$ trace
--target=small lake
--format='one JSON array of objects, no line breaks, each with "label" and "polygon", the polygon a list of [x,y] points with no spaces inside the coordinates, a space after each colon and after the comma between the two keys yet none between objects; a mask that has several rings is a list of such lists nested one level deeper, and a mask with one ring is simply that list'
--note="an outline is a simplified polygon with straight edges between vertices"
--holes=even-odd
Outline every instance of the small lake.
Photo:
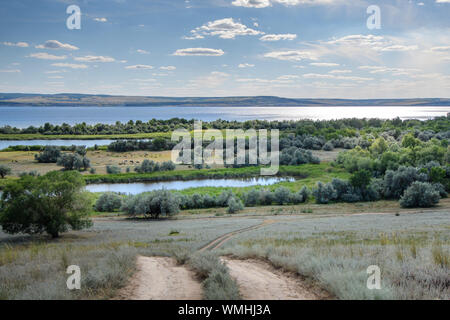
[{"label": "small lake", "polygon": [[277,177],[266,178],[260,177],[259,178],[241,179],[207,179],[183,181],[174,181],[145,183],[137,183],[95,184],[87,185],[85,190],[92,192],[117,192],[134,195],[141,193],[164,189],[171,190],[176,190],[178,191],[190,188],[207,187],[246,187],[259,185],[263,186],[272,185],[281,182],[289,181],[290,182],[295,181],[295,178]]},{"label": "small lake", "polygon": [[56,146],[66,146],[68,147],[73,145],[80,146],[85,146],[88,148],[96,146],[94,145],[103,146],[108,145],[117,140],[59,140],[54,140],[0,140],[0,150],[6,149],[11,146],[37,146],[35,145],[42,146],[49,146],[47,145]]},{"label": "small lake", "polygon": [[175,118],[195,119],[209,122],[219,119],[232,121],[259,120],[297,120],[301,119],[324,120],[351,118],[373,118],[392,119],[398,117],[402,119],[416,119],[423,120],[439,116],[444,116],[450,111],[450,107],[435,107],[431,106],[411,107],[325,107],[204,107],[99,107],[34,107],[0,106],[0,126],[8,126],[23,128],[33,125],[38,127],[48,122],[52,124],[59,124],[66,123],[72,125],[77,123],[98,124],[96,123],[113,124],[117,121],[125,123],[131,120],[141,120],[145,122],[154,118],[164,120]]}]

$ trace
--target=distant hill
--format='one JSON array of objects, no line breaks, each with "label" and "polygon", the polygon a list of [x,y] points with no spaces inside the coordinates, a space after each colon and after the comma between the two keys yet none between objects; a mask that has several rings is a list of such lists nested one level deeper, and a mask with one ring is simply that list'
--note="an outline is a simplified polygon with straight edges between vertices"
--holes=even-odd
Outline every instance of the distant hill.
[{"label": "distant hill", "polygon": [[8,93],[0,93],[0,106],[112,106],[215,106],[219,107],[244,106],[351,106],[450,106],[450,99],[435,98],[419,99],[368,99],[362,100],[340,99],[291,99],[272,96],[236,97],[156,97],[130,96],[91,95],[81,94],[56,94],[52,95],[36,94]]}]

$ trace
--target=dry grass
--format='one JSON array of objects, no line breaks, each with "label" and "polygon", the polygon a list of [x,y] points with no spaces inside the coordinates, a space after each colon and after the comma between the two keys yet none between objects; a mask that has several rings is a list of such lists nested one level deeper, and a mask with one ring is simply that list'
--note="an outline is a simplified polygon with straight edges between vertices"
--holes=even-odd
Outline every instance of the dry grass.
[{"label": "dry grass", "polygon": [[[145,159],[152,160],[156,162],[162,162],[171,160],[171,152],[167,151],[159,152],[141,151],[121,153],[116,153],[98,150],[100,151],[88,151],[87,156],[91,161],[91,166],[96,169],[97,174],[106,174],[106,166],[111,165],[115,165],[121,167],[124,173],[128,166],[133,171],[134,167]],[[0,152],[0,164],[4,164],[11,168],[13,175],[18,175],[23,172],[36,171],[42,174],[55,170],[59,170],[62,168],[52,163],[48,164],[40,163],[34,160],[34,155],[39,152],[25,151],[14,152]]]}]

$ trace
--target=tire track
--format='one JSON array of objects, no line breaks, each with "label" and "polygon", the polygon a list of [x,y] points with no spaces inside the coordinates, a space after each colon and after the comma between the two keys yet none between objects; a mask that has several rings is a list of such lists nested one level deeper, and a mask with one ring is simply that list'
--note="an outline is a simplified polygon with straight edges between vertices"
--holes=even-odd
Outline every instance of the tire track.
[{"label": "tire track", "polygon": [[221,247],[222,245],[235,236],[239,234],[258,229],[271,224],[276,223],[276,221],[272,220],[265,220],[263,223],[253,226],[233,231],[225,234],[221,236],[210,242],[198,250],[200,252],[208,251],[212,251]]}]

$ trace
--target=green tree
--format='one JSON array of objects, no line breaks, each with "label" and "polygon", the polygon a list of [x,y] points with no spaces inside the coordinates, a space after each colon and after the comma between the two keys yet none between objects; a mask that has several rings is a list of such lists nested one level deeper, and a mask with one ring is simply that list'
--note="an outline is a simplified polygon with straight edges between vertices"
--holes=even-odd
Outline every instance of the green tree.
[{"label": "green tree", "polygon": [[0,176],[3,180],[5,176],[11,173],[11,169],[8,167],[4,165],[0,165]]},{"label": "green tree", "polygon": [[372,176],[371,172],[367,170],[362,170],[355,172],[350,178],[350,182],[354,187],[362,189],[366,189],[366,187],[370,184]]},{"label": "green tree", "polygon": [[58,159],[61,155],[61,148],[56,146],[46,146],[43,151],[43,152],[40,153],[35,155],[35,159],[40,163],[56,163]]},{"label": "green tree", "polygon": [[28,175],[24,176],[18,180],[11,182],[5,186],[0,203],[0,224],[5,232],[12,234],[18,233],[39,234],[45,232],[55,238],[59,236],[61,232],[66,232],[70,228],[74,230],[78,230],[89,227],[93,224],[88,217],[90,206],[86,195],[83,191],[84,181],[81,175],[77,172],[62,172],[54,171],[40,177],[36,177]]}]

